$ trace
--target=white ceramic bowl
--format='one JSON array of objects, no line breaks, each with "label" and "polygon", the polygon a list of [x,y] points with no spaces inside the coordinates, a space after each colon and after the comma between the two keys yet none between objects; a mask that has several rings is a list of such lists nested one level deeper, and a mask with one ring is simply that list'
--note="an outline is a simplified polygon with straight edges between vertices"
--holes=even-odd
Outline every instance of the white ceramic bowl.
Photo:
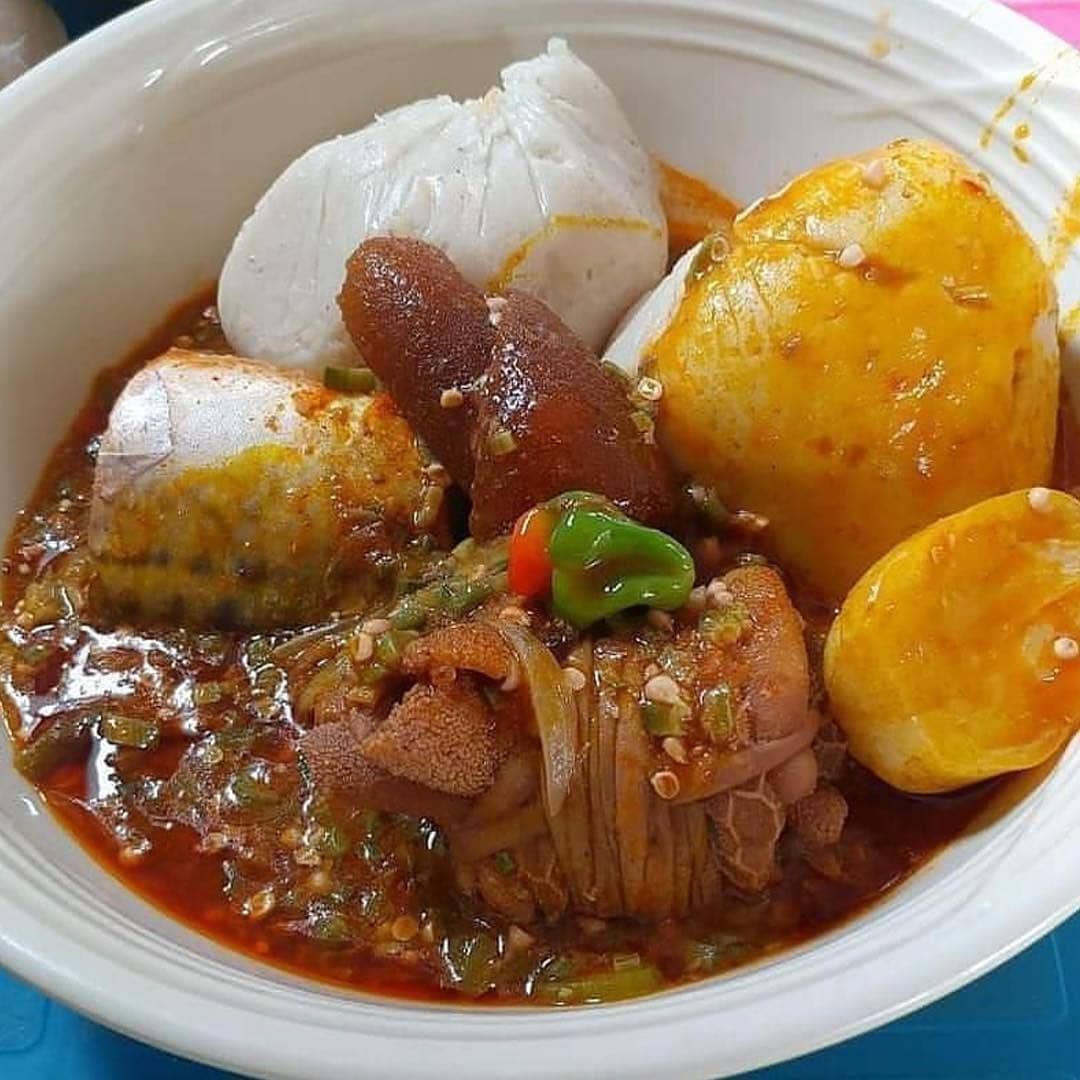
[{"label": "white ceramic bowl", "polygon": [[[1038,239],[1048,238],[1056,210],[1080,170],[1080,62],[1056,40],[993,3],[970,0],[902,0],[885,9],[864,0],[454,0],[158,0],[68,48],[0,95],[0,238],[0,521],[5,529],[96,371],[156,324],[172,304],[215,276],[230,239],[260,192],[290,158],[318,139],[362,125],[376,111],[436,91],[470,94],[487,87],[501,63],[536,53],[551,33],[563,34],[610,82],[648,145],[746,201],[814,163],[904,134],[930,134],[975,157]],[[1076,743],[1034,792],[990,826],[952,846],[927,869],[861,918],[795,952],[735,975],[635,1003],[561,1012],[417,1006],[351,995],[263,968],[186,930],[127,892],[81,852],[0,757],[0,963],[107,1025],[180,1053],[244,1072],[274,1077],[421,1076],[703,1077],[765,1064],[845,1038],[926,1003],[993,967],[1056,924],[1079,905],[1080,747]],[[1080,294],[1078,266],[1070,261],[1061,279],[1064,311]],[[1013,128],[1030,123],[1027,166],[1013,152]],[[1030,71],[1038,76],[990,130],[987,125]]]}]

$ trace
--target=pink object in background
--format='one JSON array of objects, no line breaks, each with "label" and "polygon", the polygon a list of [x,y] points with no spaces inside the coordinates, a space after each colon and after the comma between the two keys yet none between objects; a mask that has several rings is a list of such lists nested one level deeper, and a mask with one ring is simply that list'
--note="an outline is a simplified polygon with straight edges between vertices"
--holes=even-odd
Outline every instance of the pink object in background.
[{"label": "pink object in background", "polygon": [[1007,0],[1008,5],[1055,33],[1068,42],[1080,48],[1080,0]]}]

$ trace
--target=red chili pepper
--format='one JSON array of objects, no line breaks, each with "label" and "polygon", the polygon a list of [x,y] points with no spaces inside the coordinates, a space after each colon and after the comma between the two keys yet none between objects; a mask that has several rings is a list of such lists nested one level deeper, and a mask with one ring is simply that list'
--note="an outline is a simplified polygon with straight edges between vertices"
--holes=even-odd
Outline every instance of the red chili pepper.
[{"label": "red chili pepper", "polygon": [[510,540],[508,568],[508,584],[511,592],[527,598],[543,596],[550,592],[552,575],[552,565],[549,553],[549,542],[557,517],[547,505],[538,505],[520,516],[516,523]]}]

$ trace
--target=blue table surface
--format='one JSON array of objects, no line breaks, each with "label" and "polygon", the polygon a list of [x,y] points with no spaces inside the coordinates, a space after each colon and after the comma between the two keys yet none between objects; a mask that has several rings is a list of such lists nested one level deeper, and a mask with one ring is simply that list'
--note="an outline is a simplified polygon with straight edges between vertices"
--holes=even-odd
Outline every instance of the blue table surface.
[{"label": "blue table surface", "polygon": [[[1003,967],[935,1005],[868,1035],[795,1061],[752,1074],[755,1080],[791,1080],[899,1078],[906,1080],[940,1080],[978,1077],[982,1080],[1080,1080],[1080,1020],[1073,1008],[1080,1000],[1080,920],[1078,916]],[[39,1080],[58,1076],[71,1080],[111,1080],[122,1077],[147,1077],[156,1080],[220,1080],[230,1075],[176,1058],[104,1029],[0,972],[0,1076],[5,1080]],[[69,0],[55,3],[73,37],[131,5],[113,0]]]},{"label": "blue table surface", "polygon": [[[1077,1080],[1080,1076],[1080,1025],[1074,1008],[1080,1001],[1080,915],[996,971],[934,1005],[872,1033],[819,1053],[752,1074],[755,1080],[823,1080],[903,1078],[907,1080],[995,1080]],[[156,1080],[222,1080],[230,1075],[172,1057],[102,1028],[0,972],[0,1076],[5,1080],[39,1080],[58,1076],[71,1080],[111,1080],[144,1076]]]}]

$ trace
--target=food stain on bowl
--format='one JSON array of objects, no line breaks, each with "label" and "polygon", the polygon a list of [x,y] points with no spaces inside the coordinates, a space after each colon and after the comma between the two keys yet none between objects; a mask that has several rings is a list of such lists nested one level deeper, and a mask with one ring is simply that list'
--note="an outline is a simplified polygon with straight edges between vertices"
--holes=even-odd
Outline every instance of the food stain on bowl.
[{"label": "food stain on bowl", "polygon": [[1073,252],[1076,243],[1080,236],[1080,178],[1077,178],[1063,196],[1061,202],[1055,211],[1046,241],[1046,259],[1053,273],[1060,273],[1065,267]]},{"label": "food stain on bowl", "polygon": [[668,231],[668,263],[673,263],[689,249],[706,237],[730,232],[731,223],[738,212],[738,206],[724,194],[717,191],[700,178],[682,171],[661,159],[655,159],[660,172],[660,196]]},{"label": "food stain on bowl", "polygon": [[1018,161],[1024,164],[1030,163],[1030,154],[1024,143],[1032,136],[1030,122],[1024,121],[1015,126],[1013,130],[1013,139],[1012,150]]},{"label": "food stain on bowl", "polygon": [[1023,75],[1014,91],[1009,94],[998,107],[982,131],[979,138],[979,145],[983,150],[988,149],[997,132],[999,126],[1008,116],[1022,98],[1030,92],[1038,80],[1044,73],[1045,68],[1037,71],[1029,72]]},{"label": "food stain on bowl", "polygon": [[893,46],[888,36],[889,29],[892,17],[892,11],[886,7],[880,7],[877,11],[875,17],[875,24],[877,32],[870,42],[868,49],[870,56],[876,60],[885,60],[892,51]]}]

